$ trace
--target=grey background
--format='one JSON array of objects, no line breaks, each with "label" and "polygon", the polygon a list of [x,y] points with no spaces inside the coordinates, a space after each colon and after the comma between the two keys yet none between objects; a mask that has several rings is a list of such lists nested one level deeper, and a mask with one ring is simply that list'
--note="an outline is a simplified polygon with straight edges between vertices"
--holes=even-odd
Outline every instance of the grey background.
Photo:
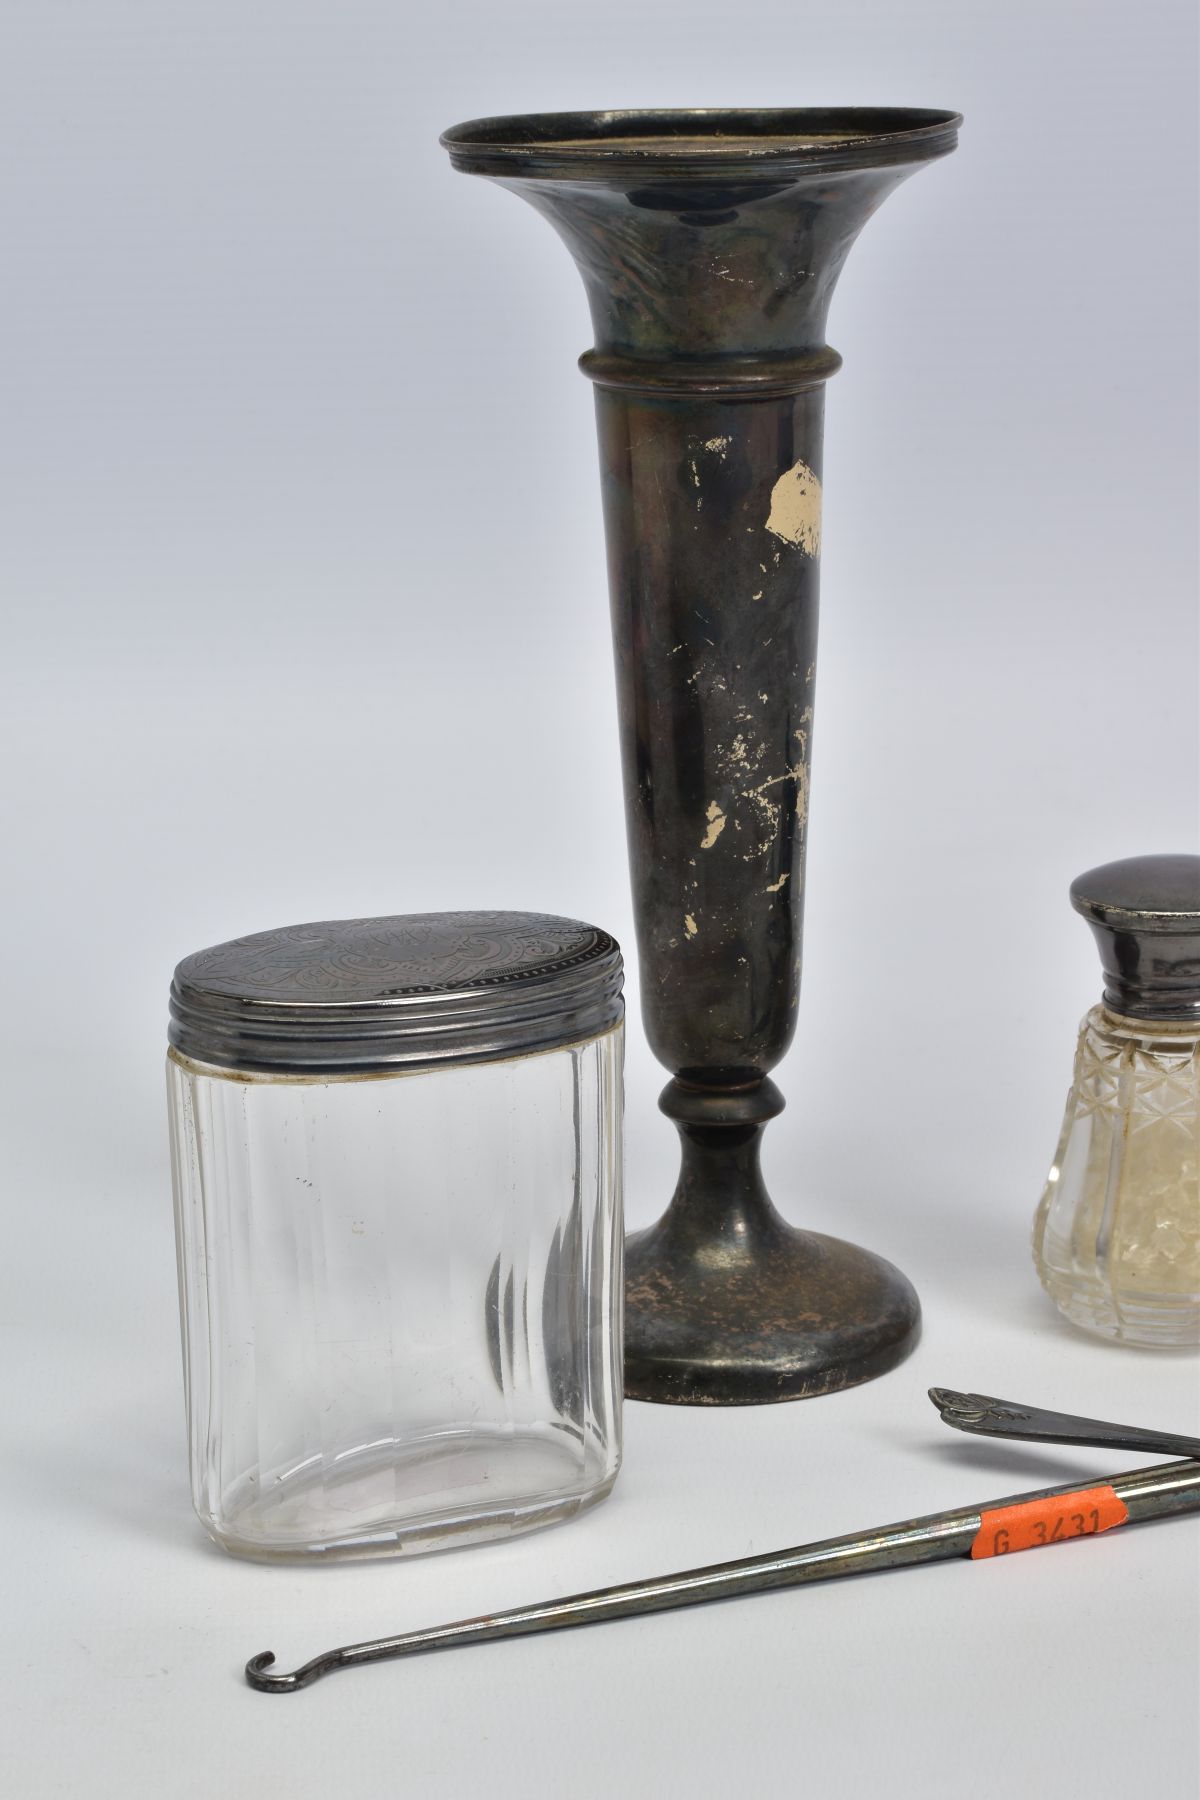
[{"label": "grey background", "polygon": [[[921,1396],[936,1381],[1184,1430],[1200,1415],[1196,1359],[1109,1350],[1060,1326],[1028,1264],[1028,1227],[1058,1127],[1077,1017],[1099,992],[1092,944],[1065,902],[1071,875],[1109,856],[1193,845],[1197,821],[1195,13],[1183,0],[1127,7],[1048,0],[550,4],[7,0],[0,14],[0,588],[4,609],[5,1028],[0,1045],[6,1247],[0,1266],[6,1594],[0,1670],[13,1720],[0,1743],[13,1795],[766,1793],[1194,1795],[1200,1774],[1200,1623],[1194,1522],[1008,1564],[956,1567],[343,1677],[294,1701],[270,1702],[237,1685],[243,1658],[270,1643],[287,1664],[333,1643],[1101,1471],[1104,1458],[949,1441]],[[590,395],[573,362],[591,340],[581,286],[554,235],[516,200],[450,172],[436,134],[459,118],[539,107],[872,102],[961,107],[967,118],[960,154],[908,183],[865,230],[834,301],[830,336],[847,361],[828,394],[824,585],[801,1032],[779,1078],[792,1104],[767,1137],[766,1165],[786,1210],[893,1255],[923,1292],[927,1332],[915,1359],[882,1383],[808,1405],[717,1414],[629,1407],[626,1468],[610,1502],[566,1531],[413,1564],[296,1572],[238,1565],[206,1546],[187,1501],[159,1052],[172,963],[202,943],[300,919],[451,906],[531,906],[599,920],[631,946]],[[675,1152],[633,1010],[628,1071],[628,1217],[646,1223],[670,1192]],[[929,991],[920,972],[932,953],[953,977]]]}]

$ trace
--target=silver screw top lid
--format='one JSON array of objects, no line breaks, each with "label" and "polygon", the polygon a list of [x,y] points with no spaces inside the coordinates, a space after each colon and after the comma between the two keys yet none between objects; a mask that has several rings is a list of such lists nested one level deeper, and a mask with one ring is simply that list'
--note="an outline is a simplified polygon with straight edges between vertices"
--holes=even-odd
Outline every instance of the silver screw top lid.
[{"label": "silver screw top lid", "polygon": [[1103,1000],[1111,1010],[1129,1017],[1200,1023],[1200,855],[1162,854],[1123,859],[1092,869],[1074,879],[1070,892],[1072,905],[1088,922],[1098,943],[1105,979]]},{"label": "silver screw top lid", "polygon": [[196,1062],[250,1072],[315,1076],[396,1072],[448,1064],[494,1060],[553,1049],[598,1035],[616,1025],[623,1015],[621,954],[610,935],[584,922],[548,915],[514,912],[454,912],[308,923],[255,934],[196,952],[179,963],[171,986],[169,1040],[175,1051]]}]

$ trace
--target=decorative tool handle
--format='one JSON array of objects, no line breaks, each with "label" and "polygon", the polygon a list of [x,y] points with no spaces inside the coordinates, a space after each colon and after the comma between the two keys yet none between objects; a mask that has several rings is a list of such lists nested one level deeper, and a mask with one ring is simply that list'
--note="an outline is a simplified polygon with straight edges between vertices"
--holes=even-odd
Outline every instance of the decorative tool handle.
[{"label": "decorative tool handle", "polygon": [[250,1659],[244,1672],[250,1685],[263,1692],[294,1692],[336,1669],[434,1650],[591,1624],[866,1572],[952,1559],[988,1557],[1071,1537],[1088,1536],[1121,1524],[1200,1510],[1200,1464],[1170,1463],[1136,1471],[1085,1489],[1069,1484],[997,1501],[975,1509],[932,1515],[841,1538],[616,1587],[328,1651],[289,1673],[270,1672],[275,1657],[269,1650]]},{"label": "decorative tool handle", "polygon": [[929,1396],[945,1423],[963,1432],[1019,1440],[1144,1451],[1200,1460],[1200,1439],[1048,1411],[983,1395],[931,1387]]}]

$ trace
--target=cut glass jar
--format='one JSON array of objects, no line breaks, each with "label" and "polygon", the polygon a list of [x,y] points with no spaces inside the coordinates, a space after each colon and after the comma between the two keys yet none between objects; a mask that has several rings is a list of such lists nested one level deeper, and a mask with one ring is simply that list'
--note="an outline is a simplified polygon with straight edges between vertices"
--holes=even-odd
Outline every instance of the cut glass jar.
[{"label": "cut glass jar", "polygon": [[1133,1345],[1179,1347],[1200,1344],[1200,856],[1159,856],[1130,859],[1086,872],[1071,885],[1072,904],[1089,922],[1099,945],[1105,973],[1104,996],[1082,1021],[1063,1130],[1034,1224],[1034,1257],[1042,1283],[1066,1316],[1088,1331]]},{"label": "cut glass jar", "polygon": [[621,1438],[621,957],[611,937],[576,921],[531,914],[460,913],[321,923],[255,935],[196,954],[179,965],[172,988],[168,1076],[187,1411],[194,1507],[211,1537],[228,1550],[252,1556],[381,1555],[473,1542],[555,1522],[604,1497],[618,1473]]}]

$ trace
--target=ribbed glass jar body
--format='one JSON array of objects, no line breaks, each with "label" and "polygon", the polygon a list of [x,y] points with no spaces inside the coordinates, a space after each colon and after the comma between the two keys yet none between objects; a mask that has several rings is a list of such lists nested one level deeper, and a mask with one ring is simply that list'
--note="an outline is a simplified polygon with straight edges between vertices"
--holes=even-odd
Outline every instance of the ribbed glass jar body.
[{"label": "ribbed glass jar body", "polygon": [[1068,1319],[1097,1335],[1143,1346],[1190,1346],[1200,1343],[1200,1036],[1194,1023],[1173,1024],[1122,1017],[1098,1004],[1082,1021],[1062,1134],[1034,1224],[1034,1257],[1042,1283]]},{"label": "ribbed glass jar body", "polygon": [[621,1450],[621,1026],[587,1042],[546,1053],[400,1074],[316,1079],[242,1074],[167,1056],[188,1427],[194,1504],[205,1529],[226,1549],[255,1557],[374,1556],[474,1542],[555,1522],[604,1497],[616,1477]]}]

